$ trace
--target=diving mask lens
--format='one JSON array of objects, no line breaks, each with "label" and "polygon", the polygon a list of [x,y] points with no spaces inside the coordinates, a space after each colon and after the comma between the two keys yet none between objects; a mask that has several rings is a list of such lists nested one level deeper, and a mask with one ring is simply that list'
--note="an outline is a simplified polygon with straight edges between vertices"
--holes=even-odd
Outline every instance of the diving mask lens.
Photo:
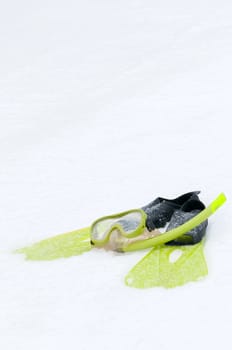
[{"label": "diving mask lens", "polygon": [[132,211],[112,216],[104,217],[98,220],[92,225],[91,234],[93,242],[103,242],[107,241],[109,236],[112,231],[116,229],[125,237],[129,238],[134,237],[140,233],[140,228],[143,229],[145,222],[144,214],[142,210],[132,210]]}]

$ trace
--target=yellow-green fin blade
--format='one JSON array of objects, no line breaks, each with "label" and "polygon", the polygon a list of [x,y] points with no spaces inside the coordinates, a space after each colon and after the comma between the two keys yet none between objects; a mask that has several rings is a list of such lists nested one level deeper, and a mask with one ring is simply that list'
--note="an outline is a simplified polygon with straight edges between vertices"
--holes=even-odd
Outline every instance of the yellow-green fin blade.
[{"label": "yellow-green fin blade", "polygon": [[183,285],[188,282],[195,281],[207,275],[208,273],[207,265],[205,259],[203,249],[203,241],[195,245],[183,246],[161,246],[153,248],[144,258],[135,265],[125,278],[126,285],[137,288],[147,288],[160,286],[167,288],[171,288]]},{"label": "yellow-green fin blade", "polygon": [[16,253],[21,253],[25,254],[27,260],[52,260],[61,258],[65,258],[81,254],[90,250],[91,249],[90,236],[90,227],[85,228],[62,234],[40,241],[30,246],[17,250]]}]

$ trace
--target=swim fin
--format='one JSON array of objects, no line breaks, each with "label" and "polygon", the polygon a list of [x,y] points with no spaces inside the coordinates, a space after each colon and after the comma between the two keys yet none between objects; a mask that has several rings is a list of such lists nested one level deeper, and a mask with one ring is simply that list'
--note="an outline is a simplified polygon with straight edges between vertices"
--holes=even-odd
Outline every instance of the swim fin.
[{"label": "swim fin", "polygon": [[[188,282],[195,281],[207,275],[208,273],[207,265],[205,259],[203,249],[203,240],[200,243],[193,245],[178,246],[178,247],[163,245],[154,248],[134,266],[125,278],[125,284],[128,286],[138,288],[147,288],[159,286],[167,288],[171,288],[183,285]],[[176,256],[177,260],[174,260]]]},{"label": "swim fin", "polygon": [[58,235],[38,242],[30,246],[23,248],[17,250],[16,253],[21,253],[25,254],[27,260],[51,260],[79,255],[92,249],[90,241],[90,227],[80,229],[76,230],[66,233]]},{"label": "swim fin", "polygon": [[[195,281],[202,277],[206,276],[208,272],[203,250],[203,241],[202,239],[205,235],[208,223],[207,219],[195,227],[183,235],[173,240],[166,242],[166,244],[155,247],[133,267],[126,277],[125,280],[126,285],[137,288],[146,288],[160,286],[167,288],[177,287],[191,281]],[[179,208],[174,211],[167,228],[167,232],[171,231],[187,222],[205,210],[205,205],[198,199],[194,198],[190,198]],[[177,259],[172,260],[175,254]]]}]

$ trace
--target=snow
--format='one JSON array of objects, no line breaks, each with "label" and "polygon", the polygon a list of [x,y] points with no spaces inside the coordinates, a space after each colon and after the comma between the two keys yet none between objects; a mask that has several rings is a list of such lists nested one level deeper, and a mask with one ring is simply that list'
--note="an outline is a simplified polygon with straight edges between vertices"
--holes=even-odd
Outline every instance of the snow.
[{"label": "snow", "polygon": [[[166,349],[231,348],[232,305],[231,301],[232,287],[231,258],[232,254],[230,197],[232,188],[231,139],[232,23],[232,5],[230,1],[136,0],[98,1],[42,0],[38,2],[10,0],[1,4],[0,19],[0,151],[1,155],[0,182],[0,348],[5,350],[22,349],[26,350],[93,349]],[[211,218],[205,249],[209,272],[208,278],[170,291],[161,288],[141,290],[125,287],[123,280],[128,271],[146,252],[120,254],[95,250],[80,256],[48,262],[30,262],[11,252],[16,249],[53,235],[86,226],[100,216],[145,205],[157,196],[174,197],[186,191],[202,189],[202,198],[207,204],[223,190],[228,196],[227,204]]]}]

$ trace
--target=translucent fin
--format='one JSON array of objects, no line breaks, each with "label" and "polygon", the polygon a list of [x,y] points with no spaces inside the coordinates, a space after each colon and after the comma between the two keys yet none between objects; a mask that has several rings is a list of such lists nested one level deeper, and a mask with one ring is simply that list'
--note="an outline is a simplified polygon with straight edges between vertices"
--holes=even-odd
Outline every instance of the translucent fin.
[{"label": "translucent fin", "polygon": [[27,260],[51,260],[79,255],[90,250],[91,249],[90,236],[90,227],[85,228],[62,234],[40,241],[36,243],[31,246],[20,249],[15,252],[17,253],[21,253],[25,254]]},{"label": "translucent fin", "polygon": [[176,247],[170,246],[161,246],[153,248],[146,256],[135,265],[125,278],[125,282],[127,286],[138,288],[147,288],[159,286],[167,288],[171,288],[183,285],[188,282],[195,281],[207,275],[208,273],[207,265],[205,259],[203,249],[203,242],[193,245]]}]

